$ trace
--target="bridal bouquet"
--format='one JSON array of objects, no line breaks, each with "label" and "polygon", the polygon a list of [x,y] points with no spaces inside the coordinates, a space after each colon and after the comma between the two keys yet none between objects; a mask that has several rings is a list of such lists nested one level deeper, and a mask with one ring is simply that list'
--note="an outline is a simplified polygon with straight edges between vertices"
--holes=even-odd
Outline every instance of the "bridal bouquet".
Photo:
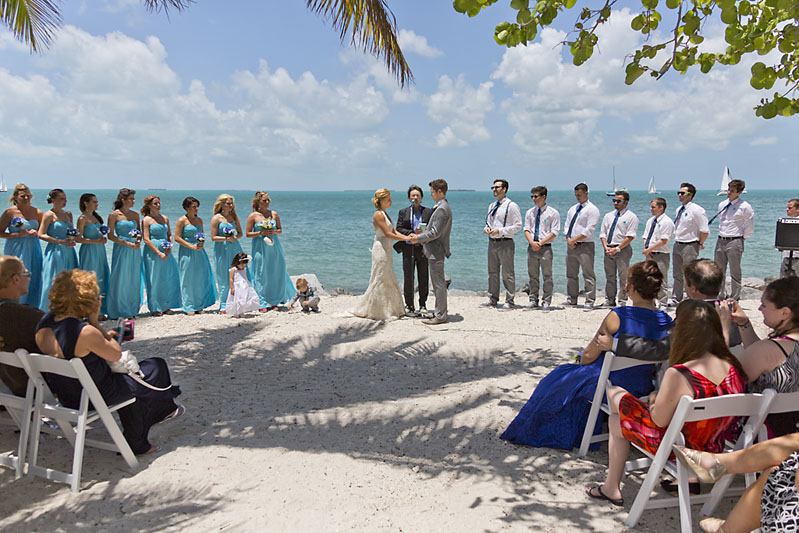
[{"label": "bridal bouquet", "polygon": [[235,231],[233,228],[229,227],[225,227],[222,229],[222,233],[225,238],[235,236]]},{"label": "bridal bouquet", "polygon": [[[271,218],[268,218],[264,220],[257,223],[254,227],[260,231],[267,230],[273,230],[277,229],[277,224],[275,219]],[[272,239],[268,236],[263,237],[263,239],[266,244],[272,246],[274,243]]]},{"label": "bridal bouquet", "polygon": [[168,253],[170,252],[173,246],[172,242],[168,240],[164,240],[160,245],[160,248],[163,252]]},{"label": "bridal bouquet", "polygon": [[142,237],[141,231],[137,229],[133,229],[129,231],[128,236],[138,243],[141,241]]},{"label": "bridal bouquet", "polygon": [[22,218],[20,217],[13,217],[10,222],[9,225],[10,226],[19,228],[23,226],[24,222]]},{"label": "bridal bouquet", "polygon": [[78,236],[78,230],[74,228],[70,228],[66,230],[66,236],[73,239]]},{"label": "bridal bouquet", "polygon": [[108,226],[104,225],[100,225],[98,229],[99,233],[104,236],[108,234],[110,230]]},{"label": "bridal bouquet", "polygon": [[206,238],[205,234],[203,232],[199,232],[194,235],[195,240],[196,240],[199,242],[205,242]]}]

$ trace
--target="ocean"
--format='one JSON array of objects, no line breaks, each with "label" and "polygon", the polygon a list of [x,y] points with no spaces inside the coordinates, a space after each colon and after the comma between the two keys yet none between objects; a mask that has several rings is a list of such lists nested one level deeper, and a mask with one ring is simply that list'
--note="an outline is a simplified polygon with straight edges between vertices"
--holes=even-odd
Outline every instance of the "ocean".
[{"label": "ocean", "polygon": [[[371,257],[370,250],[375,235],[371,220],[374,209],[371,203],[372,191],[309,192],[269,191],[273,208],[280,214],[283,230],[280,238],[286,257],[288,271],[292,275],[314,273],[327,290],[338,288],[355,293],[364,291],[369,282]],[[488,207],[494,199],[487,184],[485,191],[449,191],[448,196],[454,217],[451,239],[452,256],[445,264],[454,289],[478,292],[487,290],[487,238],[482,232]],[[754,190],[742,196],[755,208],[755,235],[746,242],[742,265],[744,277],[764,278],[778,275],[781,257],[774,247],[776,219],[784,216],[788,199],[799,197],[798,190]],[[200,199],[200,214],[208,233],[214,200],[224,191],[234,195],[243,230],[255,191],[229,191],[137,190],[135,209],[139,209],[144,198],[151,194],[160,196],[163,213],[169,217],[172,230],[177,219],[184,214],[181,204],[186,195]],[[628,207],[640,218],[638,236],[633,243],[633,261],[643,259],[641,252],[644,226],[650,216],[649,203],[654,196],[663,196],[668,202],[667,214],[672,218],[679,203],[675,189],[653,196],[644,191],[630,191],[631,199]],[[99,212],[106,222],[118,190],[67,190],[68,208],[76,220],[79,215],[78,200],[82,193],[91,192],[97,195],[100,205]],[[553,244],[555,291],[565,292],[565,239],[562,232]],[[526,250],[528,244],[520,231],[515,237],[516,244],[515,267],[517,288],[527,281]],[[549,191],[548,203],[560,212],[563,227],[567,209],[576,202],[572,191]],[[698,191],[695,202],[704,207],[709,217],[716,213],[718,203],[726,198],[713,191]],[[529,188],[523,191],[511,189],[508,196],[519,205],[523,216],[532,205]],[[611,199],[604,191],[592,192],[589,199],[605,214],[613,209]],[[408,205],[406,191],[392,191],[394,203],[388,211],[394,221],[399,210]],[[595,264],[598,290],[604,289],[605,279],[597,229],[597,252]],[[699,256],[712,259],[718,228],[718,221],[712,225],[707,247]],[[47,190],[34,190],[33,204],[43,210],[47,209]],[[402,283],[401,257],[395,255],[394,267],[398,282]],[[213,246],[209,239],[205,246],[213,263]],[[251,245],[245,237],[241,242],[246,252],[250,253]],[[424,205],[433,205],[425,186]],[[110,265],[111,242],[107,247]]]}]

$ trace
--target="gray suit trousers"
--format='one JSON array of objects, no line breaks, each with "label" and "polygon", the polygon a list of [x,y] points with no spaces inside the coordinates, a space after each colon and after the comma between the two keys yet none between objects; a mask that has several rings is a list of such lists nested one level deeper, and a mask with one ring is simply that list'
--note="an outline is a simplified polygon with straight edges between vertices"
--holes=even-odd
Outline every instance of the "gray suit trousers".
[{"label": "gray suit trousers", "polygon": [[505,297],[505,301],[512,304],[514,300],[515,290],[515,272],[514,265],[515,243],[512,239],[505,240],[489,239],[488,250],[488,290],[490,301],[496,304],[499,299],[499,291],[500,267],[502,271],[502,281],[506,291]]},{"label": "gray suit trousers", "polygon": [[540,285],[539,280],[539,274],[543,275],[543,302],[551,304],[553,289],[553,278],[552,274],[553,254],[551,245],[543,246],[538,251],[534,251],[528,244],[527,255],[527,262],[529,279],[530,301],[538,302]]},{"label": "gray suit trousers", "polygon": [[729,264],[731,283],[731,288],[729,297],[739,301],[742,284],[742,277],[741,262],[744,249],[744,239],[740,238],[729,240],[718,238],[715,249],[714,260],[721,268],[725,276],[725,283],[722,289],[722,293],[725,293],[726,287],[726,275],[727,265]]},{"label": "gray suit trousers", "polygon": [[632,249],[629,245],[612,256],[604,254],[604,267],[606,278],[606,284],[605,291],[607,300],[615,303],[618,289],[617,280],[621,287],[620,294],[620,301],[625,302],[627,298],[626,289],[626,285],[627,275],[632,254]]},{"label": "gray suit trousers", "polygon": [[447,289],[444,268],[444,258],[440,259],[429,259],[428,263],[430,274],[430,279],[435,299],[435,318],[447,320]]},{"label": "gray suit trousers", "polygon": [[[795,275],[799,275],[799,252],[795,251],[794,256],[792,262],[792,268]],[[789,262],[789,258],[785,257],[782,261],[780,271],[780,277],[787,277],[787,273]]]},{"label": "gray suit trousers", "polygon": [[666,304],[668,300],[668,293],[667,288],[668,274],[670,263],[670,254],[663,252],[655,252],[651,254],[653,259],[656,263],[663,274],[663,283],[660,291],[658,297],[659,300],[662,305]]},{"label": "gray suit trousers", "polygon": [[673,249],[673,277],[674,281],[672,293],[672,297],[676,302],[680,302],[683,298],[684,290],[684,282],[682,268],[683,264],[688,263],[698,258],[699,252],[699,242],[687,243],[683,243],[675,242]]},{"label": "gray suit trousers", "polygon": [[582,269],[585,284],[586,304],[593,304],[596,297],[596,276],[594,270],[595,243],[592,241],[587,242],[582,241],[573,248],[567,247],[566,263],[567,293],[570,303],[576,304],[579,291],[579,270]]}]

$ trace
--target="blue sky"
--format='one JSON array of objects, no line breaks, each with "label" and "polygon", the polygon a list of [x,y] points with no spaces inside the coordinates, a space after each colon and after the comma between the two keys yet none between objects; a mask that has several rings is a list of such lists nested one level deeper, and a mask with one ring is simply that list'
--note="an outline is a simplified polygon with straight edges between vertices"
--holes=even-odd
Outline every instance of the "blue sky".
[{"label": "blue sky", "polygon": [[[631,87],[624,86],[624,57],[640,43],[629,27],[630,12],[620,7],[600,34],[600,52],[581,68],[572,67],[569,54],[558,46],[577,12],[566,13],[559,27],[543,31],[534,45],[507,50],[493,43],[493,25],[514,15],[507,7],[494,6],[472,20],[453,11],[450,1],[391,1],[401,35],[401,44],[417,81],[410,89],[401,90],[379,62],[339,41],[338,34],[299,0],[274,2],[200,0],[185,12],[166,16],[146,12],[139,0],[74,0],[62,4],[65,25],[52,49],[33,56],[3,29],[0,34],[0,170],[8,182],[23,181],[35,188],[116,188],[121,186],[214,189],[322,190],[395,188],[444,176],[453,188],[484,189],[496,176],[510,180],[512,190],[544,184],[553,189],[568,189],[581,180],[599,190],[609,188],[614,165],[619,186],[643,190],[653,175],[660,190],[674,190],[684,178],[702,188],[717,189],[725,164],[751,188],[796,188],[795,148],[799,137],[799,119],[757,119],[751,109],[762,96],[748,86],[748,59],[733,69],[717,68],[708,76],[671,74],[659,82],[644,77]],[[706,46],[723,47],[721,28],[708,24]]]}]

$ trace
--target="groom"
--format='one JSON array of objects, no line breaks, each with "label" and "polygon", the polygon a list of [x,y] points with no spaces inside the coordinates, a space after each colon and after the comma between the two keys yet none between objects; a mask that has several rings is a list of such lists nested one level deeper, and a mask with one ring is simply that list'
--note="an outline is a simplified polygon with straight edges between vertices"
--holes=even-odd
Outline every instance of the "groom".
[{"label": "groom", "polygon": [[448,186],[444,179],[436,179],[429,183],[431,196],[436,203],[425,232],[418,234],[411,234],[411,244],[423,244],[423,251],[428,260],[431,281],[435,298],[435,313],[433,317],[422,322],[429,325],[443,324],[447,322],[447,289],[444,270],[444,260],[451,256],[449,240],[452,223],[452,213],[446,197]]}]

